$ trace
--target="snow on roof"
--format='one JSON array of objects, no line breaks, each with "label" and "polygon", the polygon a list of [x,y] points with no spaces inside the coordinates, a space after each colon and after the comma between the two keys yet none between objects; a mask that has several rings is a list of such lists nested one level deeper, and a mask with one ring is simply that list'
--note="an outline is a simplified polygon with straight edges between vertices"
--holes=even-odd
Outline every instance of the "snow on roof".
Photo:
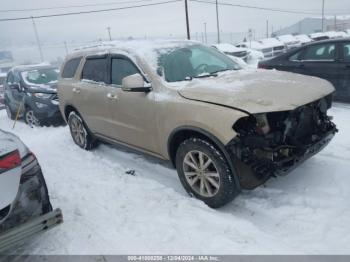
[{"label": "snow on roof", "polygon": [[348,37],[348,36],[345,32],[339,31],[330,31],[323,33],[330,38],[339,38]]},{"label": "snow on roof", "polygon": [[280,46],[284,46],[284,44],[275,38],[265,38],[267,39],[262,39],[258,41],[267,47],[273,47]]},{"label": "snow on roof", "polygon": [[313,33],[309,35],[311,38],[315,38],[327,36],[325,33],[321,32],[316,32],[318,33]]},{"label": "snow on roof", "polygon": [[257,41],[246,41],[248,42],[244,42],[237,45],[244,45],[248,48],[254,49],[257,50],[261,50],[267,47],[261,43]]},{"label": "snow on roof", "polygon": [[228,43],[219,43],[221,44],[212,45],[215,47],[220,51],[223,52],[231,52],[229,53],[235,52],[239,52],[245,50],[245,49],[240,48]]},{"label": "snow on roof", "polygon": [[102,42],[97,45],[86,46],[76,49],[72,54],[74,55],[83,53],[90,52],[94,54],[102,54],[107,53],[113,51],[124,52],[130,56],[136,58],[140,58],[148,62],[149,65],[156,70],[158,61],[157,62],[158,53],[163,50],[167,50],[196,44],[200,44],[197,41],[181,40],[155,39],[157,40],[134,40],[116,41]]},{"label": "snow on roof", "polygon": [[285,44],[294,42],[298,42],[298,41],[293,35],[289,34],[287,35],[282,35],[277,37],[278,40]]},{"label": "snow on roof", "polygon": [[293,36],[300,42],[303,43],[308,43],[312,41],[312,39],[308,36],[304,34],[300,35]]},{"label": "snow on roof", "polygon": [[21,65],[15,66],[10,70],[16,70],[21,71],[26,70],[30,70],[34,68],[47,67],[52,65],[48,62],[43,62],[38,64],[33,64]]}]

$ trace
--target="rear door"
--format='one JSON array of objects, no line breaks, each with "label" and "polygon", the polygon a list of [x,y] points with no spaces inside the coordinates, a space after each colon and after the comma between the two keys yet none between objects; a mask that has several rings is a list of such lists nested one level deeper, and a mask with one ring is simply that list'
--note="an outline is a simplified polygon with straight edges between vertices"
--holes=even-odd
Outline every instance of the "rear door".
[{"label": "rear door", "polygon": [[86,57],[83,67],[79,82],[73,87],[74,99],[74,104],[88,126],[93,133],[103,133],[104,127],[109,120],[109,117],[106,104],[107,100],[108,86],[107,87],[108,79],[108,72],[109,64],[108,55],[99,55],[97,56],[92,56]]},{"label": "rear door", "polygon": [[340,44],[340,50],[341,56],[339,62],[339,82],[338,82],[336,98],[341,101],[348,102],[350,102],[350,41],[346,42],[344,42]]}]

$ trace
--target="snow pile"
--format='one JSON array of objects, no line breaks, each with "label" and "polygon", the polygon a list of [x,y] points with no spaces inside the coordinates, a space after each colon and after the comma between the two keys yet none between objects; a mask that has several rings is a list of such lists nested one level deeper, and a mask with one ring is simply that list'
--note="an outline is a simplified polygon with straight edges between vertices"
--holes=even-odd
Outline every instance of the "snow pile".
[{"label": "snow pile", "polygon": [[227,43],[219,43],[221,44],[217,44],[213,46],[218,49],[220,51],[226,53],[233,53],[237,52],[248,51],[244,48],[239,48],[231,44]]},{"label": "snow pile", "polygon": [[[200,201],[188,197],[178,180],[176,172],[160,161],[153,158],[105,145],[100,145],[96,150],[89,152],[80,149],[72,142],[68,127],[32,129],[20,122],[14,131],[30,148],[37,156],[46,178],[53,206],[62,208],[65,221],[63,225],[29,242],[21,249],[12,252],[21,254],[193,254],[350,254],[349,218],[350,214],[350,175],[350,126],[349,121],[350,107],[339,104],[331,111],[339,128],[340,132],[327,148],[285,177],[270,180],[267,184],[252,191],[245,191],[232,203],[219,210],[212,210]],[[0,128],[11,131],[13,122],[7,119],[6,114],[3,109],[0,113]],[[134,176],[125,173],[130,169],[136,171]]]}]

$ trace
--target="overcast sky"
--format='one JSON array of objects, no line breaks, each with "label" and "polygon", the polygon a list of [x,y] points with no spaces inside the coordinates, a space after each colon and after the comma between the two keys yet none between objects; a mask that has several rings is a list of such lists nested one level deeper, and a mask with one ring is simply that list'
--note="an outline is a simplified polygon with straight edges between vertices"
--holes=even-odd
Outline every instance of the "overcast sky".
[{"label": "overcast sky", "polygon": [[[76,41],[81,42],[91,41],[99,38],[107,39],[108,35],[106,27],[110,25],[113,38],[133,36],[134,37],[141,37],[185,35],[185,22],[184,1],[159,6],[155,6],[93,14],[36,19],[36,23],[41,41],[45,44],[59,43]],[[275,30],[292,24],[309,15],[301,14],[290,14],[267,11],[224,6],[219,6],[221,30],[225,33],[247,32],[249,28],[253,28],[258,36],[262,36],[266,30],[266,19]],[[0,22],[0,39],[1,45],[16,45],[26,43],[35,43],[35,39],[31,20]],[[310,12],[321,14],[322,0],[218,0],[222,2]],[[189,12],[192,37],[200,37],[206,22],[208,32],[215,32],[216,26],[215,5],[193,2],[189,1]],[[0,10],[38,8],[103,3],[126,2],[126,0],[30,0],[1,0]],[[16,12],[0,12],[0,18],[22,17],[80,11],[120,7],[140,4],[140,0],[130,0],[130,3],[88,7],[51,10]],[[344,14],[347,10],[350,14],[350,0],[326,0],[326,14]],[[167,0],[144,0],[144,3],[163,2]]]}]

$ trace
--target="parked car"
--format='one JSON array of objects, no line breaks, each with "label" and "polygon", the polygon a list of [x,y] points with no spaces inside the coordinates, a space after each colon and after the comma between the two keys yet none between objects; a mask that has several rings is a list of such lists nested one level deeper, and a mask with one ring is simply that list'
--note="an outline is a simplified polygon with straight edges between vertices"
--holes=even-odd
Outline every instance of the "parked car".
[{"label": "parked car", "polygon": [[277,36],[276,38],[285,45],[287,49],[291,49],[296,48],[301,46],[301,42],[295,37],[293,35],[289,34],[290,35],[285,35]]},{"label": "parked car", "polygon": [[0,73],[0,108],[1,110],[4,106],[4,83],[6,79],[6,74],[4,73]]},{"label": "parked car", "polygon": [[8,72],[6,81],[5,82],[5,107],[9,118],[14,119],[19,109],[20,117],[23,117],[26,123],[31,126],[48,125],[57,125],[63,123],[63,120],[58,107],[57,86],[58,69],[46,64],[42,64],[38,65],[34,65],[18,66],[13,68]]},{"label": "parked car", "polygon": [[213,47],[226,54],[232,56],[240,58],[247,62],[249,53],[247,49],[234,46],[234,45],[227,43],[219,43],[221,44],[217,44],[213,45]]},{"label": "parked car", "polygon": [[329,39],[329,36],[326,34],[322,32],[316,32],[318,33],[313,33],[308,36],[314,41],[318,41],[327,40]]},{"label": "parked car", "polygon": [[339,101],[350,102],[350,38],[345,39],[327,40],[312,43],[277,57],[268,61],[263,61],[259,63],[259,68],[282,70],[307,75],[319,77],[327,80],[335,86],[336,90],[334,98]]},{"label": "parked car", "polygon": [[258,61],[263,60],[264,56],[262,52],[244,47],[237,47],[231,44],[227,43],[223,43],[219,44],[213,45],[213,47],[231,57],[237,57],[244,60],[247,64],[252,64],[257,65]]},{"label": "parked car", "polygon": [[329,31],[325,32],[325,35],[329,37],[329,39],[332,39],[345,38],[349,37],[349,35],[342,31]]},{"label": "parked car", "polygon": [[336,132],[336,128],[327,115],[327,111],[331,106],[331,95],[334,89],[330,83],[324,80],[283,72],[264,70],[240,70],[239,66],[225,55],[212,48],[190,41],[160,41],[148,42],[132,41],[110,43],[101,46],[82,49],[70,54],[64,62],[58,84],[58,91],[61,112],[69,126],[73,140],[79,147],[88,150],[94,148],[98,140],[125,145],[163,159],[170,160],[177,169],[180,180],[187,192],[215,208],[222,206],[232,200],[242,189],[252,189],[262,184],[271,176],[285,174],[326,146]]},{"label": "parked car", "polygon": [[271,53],[273,53],[273,48],[265,45],[256,41],[246,41],[248,42],[243,42],[236,45],[236,47],[247,48],[248,48],[255,51],[260,52],[263,54],[263,58],[271,56]]},{"label": "parked car", "polygon": [[258,41],[265,46],[272,48],[271,53],[267,54],[264,54],[266,58],[273,57],[278,55],[284,52],[285,52],[285,47],[284,43],[283,43],[275,38],[265,38],[267,39],[262,39]]},{"label": "parked car", "polygon": [[40,166],[34,154],[13,134],[0,130],[0,253],[27,238],[49,229],[62,222],[62,214],[60,210],[53,211],[51,205],[47,188]]},{"label": "parked car", "polygon": [[293,36],[302,44],[300,45],[304,45],[313,41],[310,37],[304,34],[300,34],[302,35],[297,35]]}]

